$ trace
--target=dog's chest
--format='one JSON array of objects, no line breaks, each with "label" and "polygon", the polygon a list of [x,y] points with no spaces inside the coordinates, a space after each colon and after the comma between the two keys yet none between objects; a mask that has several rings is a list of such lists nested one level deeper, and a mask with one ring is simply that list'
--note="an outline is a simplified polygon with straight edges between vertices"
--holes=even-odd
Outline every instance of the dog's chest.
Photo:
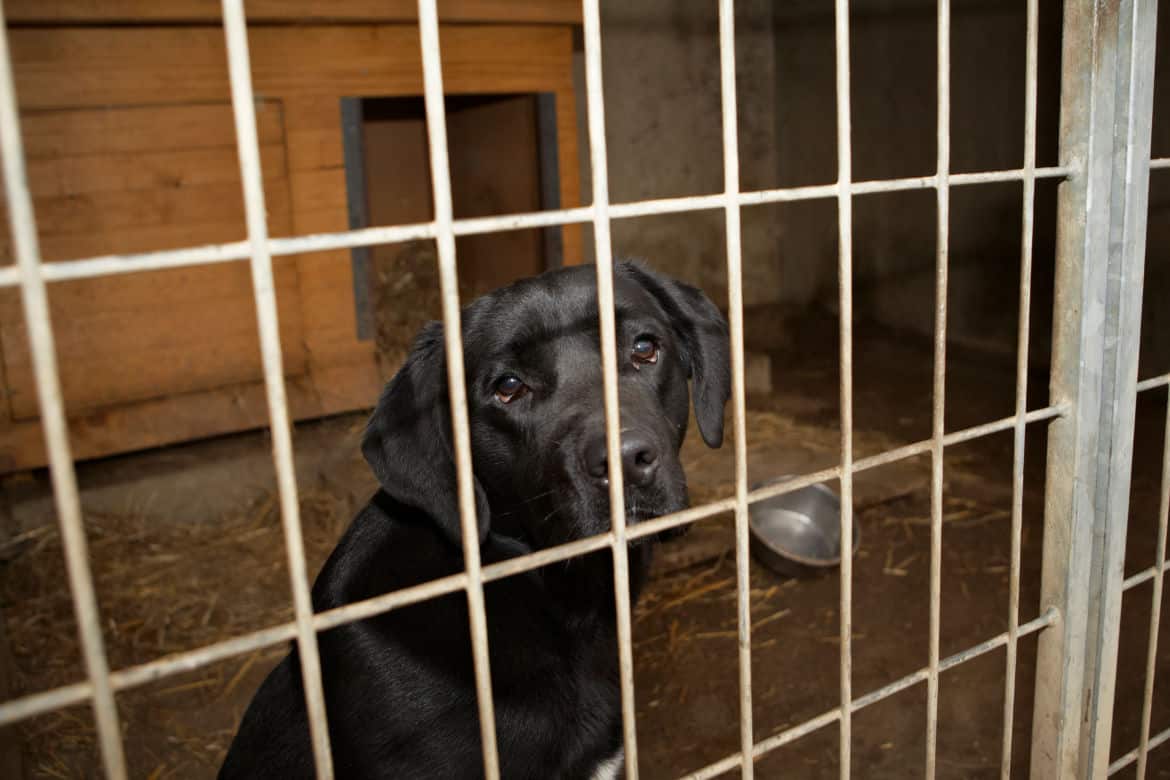
[{"label": "dog's chest", "polygon": [[624,747],[598,765],[590,776],[590,780],[616,780],[620,777],[624,759]]}]

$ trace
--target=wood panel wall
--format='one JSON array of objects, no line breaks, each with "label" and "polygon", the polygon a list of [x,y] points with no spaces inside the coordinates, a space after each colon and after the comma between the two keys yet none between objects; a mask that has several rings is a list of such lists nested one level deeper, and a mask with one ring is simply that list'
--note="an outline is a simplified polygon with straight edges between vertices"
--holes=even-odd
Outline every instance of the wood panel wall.
[{"label": "wood panel wall", "polygon": [[[12,29],[11,46],[44,256],[54,260],[239,240],[245,236],[222,28],[198,27],[57,27]],[[75,455],[84,458],[254,427],[267,423],[249,271],[242,262],[51,284],[50,297]],[[343,231],[348,228],[340,98],[420,95],[422,86],[418,31],[413,24],[251,27],[250,40],[270,229],[275,236]],[[382,381],[371,342],[357,340],[349,252],[336,250],[278,260],[278,299],[292,414],[302,419],[372,405]],[[579,188],[571,70],[572,32],[567,26],[468,25],[442,28],[445,90],[453,94],[556,93],[562,205],[577,205]],[[11,289],[0,295],[0,344],[8,404],[0,405],[0,472],[44,464],[21,309]],[[581,261],[580,228],[569,228],[565,237],[566,262]],[[196,2],[146,5],[156,8],[207,5]],[[103,4],[74,3],[74,13]]]}]

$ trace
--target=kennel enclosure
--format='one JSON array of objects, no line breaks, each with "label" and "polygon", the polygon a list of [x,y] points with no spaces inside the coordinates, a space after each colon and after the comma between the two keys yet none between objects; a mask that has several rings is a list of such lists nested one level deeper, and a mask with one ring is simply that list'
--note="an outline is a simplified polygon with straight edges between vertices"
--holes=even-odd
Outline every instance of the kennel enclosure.
[{"label": "kennel enclosure", "polygon": [[[735,512],[741,733],[740,751],[692,773],[704,778],[735,770],[750,778],[756,758],[821,728],[838,728],[841,774],[849,777],[853,713],[921,682],[928,696],[926,775],[935,775],[939,675],[982,654],[1004,647],[1011,671],[1023,636],[1039,637],[1031,774],[1035,777],[1101,777],[1145,761],[1170,733],[1149,733],[1157,630],[1151,632],[1142,739],[1130,753],[1110,755],[1110,738],[1122,592],[1153,580],[1155,622],[1160,612],[1170,487],[1170,447],[1164,447],[1162,500],[1155,566],[1126,579],[1123,566],[1136,397],[1170,385],[1170,375],[1137,376],[1149,176],[1170,161],[1150,157],[1157,5],[1146,0],[1064,3],[1059,165],[1036,164],[1037,0],[1030,0],[1023,167],[956,174],[950,170],[950,3],[938,6],[937,169],[933,176],[854,182],[851,166],[849,7],[845,0],[835,3],[837,180],[831,184],[741,192],[739,175],[733,3],[719,3],[724,191],[715,195],[610,203],[600,52],[604,37],[596,1],[583,3],[584,50],[593,205],[576,207],[570,191],[562,194],[562,209],[460,220],[453,215],[444,94],[460,77],[457,38],[445,35],[434,0],[418,3],[419,47],[412,31],[400,31],[403,50],[421,54],[433,203],[433,219],[345,232],[343,224],[292,226],[292,237],[270,238],[273,195],[264,178],[263,107],[252,91],[263,83],[263,34],[249,36],[243,3],[225,0],[223,10],[227,58],[248,228],[248,241],[42,264],[18,110],[27,89],[11,78],[17,37],[0,52],[0,123],[15,266],[0,270],[0,284],[20,288],[31,346],[28,351],[55,486],[89,679],[0,704],[0,722],[8,723],[75,702],[93,701],[108,775],[126,775],[114,692],[253,648],[296,639],[301,650],[319,776],[332,774],[314,632],[440,594],[465,591],[470,602],[486,776],[498,777],[482,592],[484,582],[595,550],[610,549],[614,557],[628,777],[638,774],[626,542],[728,510]],[[610,471],[612,532],[483,568],[478,558],[459,327],[455,236],[558,225],[592,225],[598,277],[610,465],[619,463],[610,220],[695,210],[722,211],[726,224],[736,477],[735,495],[627,529],[619,467]],[[194,267],[249,259],[296,609],[296,621],[127,669],[109,670],[105,660],[74,474],[46,285],[82,279],[128,279],[131,271]],[[323,270],[348,269],[348,248],[426,238],[437,242],[467,568],[465,573],[316,616],[309,606],[289,430],[288,349],[277,295],[279,258],[308,252],[333,251]],[[931,457],[931,623],[929,664],[874,691],[854,692],[852,684],[852,563],[842,561],[840,616],[840,704],[822,715],[757,741],[753,728],[747,534],[748,503],[829,479],[841,482],[843,547],[851,547],[853,478],[859,472],[924,453]],[[841,440],[839,465],[753,492],[747,488],[741,209],[748,205],[816,199],[835,201],[838,208]],[[859,459],[853,455],[853,200],[869,193],[930,190],[936,198],[937,249],[932,436],[918,443]],[[952,189],[1002,181],[1022,183],[1020,317],[1015,414],[950,432],[945,425],[949,200]],[[941,657],[939,646],[943,457],[946,447],[1005,430],[1014,433],[1010,629],[952,657]],[[1056,277],[1050,397],[1044,406],[1028,408],[1028,321],[1036,181],[1059,180]],[[1018,616],[1025,427],[1040,424],[1049,426],[1041,616],[1021,625]],[[1012,719],[1015,674],[1007,674],[1005,720]],[[1011,773],[1010,727],[1005,729],[1002,776]],[[312,30],[289,26],[290,41]],[[521,92],[547,91],[527,82]]]}]

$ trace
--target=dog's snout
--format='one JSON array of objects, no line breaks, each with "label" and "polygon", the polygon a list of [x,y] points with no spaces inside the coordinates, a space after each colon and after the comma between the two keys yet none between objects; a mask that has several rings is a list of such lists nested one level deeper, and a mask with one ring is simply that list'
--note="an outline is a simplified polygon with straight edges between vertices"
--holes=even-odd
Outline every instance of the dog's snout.
[{"label": "dog's snout", "polygon": [[653,479],[657,471],[659,456],[658,452],[652,441],[647,436],[633,432],[630,436],[623,437],[622,452],[624,476],[631,484],[639,487],[648,485]]},{"label": "dog's snout", "polygon": [[[634,430],[622,434],[621,449],[624,480],[632,486],[642,487],[648,485],[655,477],[659,461],[659,452],[657,447],[648,435]],[[605,435],[600,435],[590,439],[585,446],[583,454],[586,471],[593,479],[604,482],[608,479],[608,459]]]}]

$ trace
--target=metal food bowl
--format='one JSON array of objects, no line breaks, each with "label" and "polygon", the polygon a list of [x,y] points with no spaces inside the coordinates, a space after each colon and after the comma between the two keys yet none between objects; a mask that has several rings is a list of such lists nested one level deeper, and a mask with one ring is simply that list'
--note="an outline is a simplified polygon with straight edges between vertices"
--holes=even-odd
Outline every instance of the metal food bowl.
[{"label": "metal food bowl", "polygon": [[[751,548],[761,562],[782,575],[800,578],[814,576],[841,563],[840,517],[840,499],[829,487],[817,484],[752,504],[749,509]],[[855,517],[853,528],[853,553],[857,551],[860,540],[860,530]],[[752,486],[754,489],[787,481],[793,477],[783,476]]]}]

